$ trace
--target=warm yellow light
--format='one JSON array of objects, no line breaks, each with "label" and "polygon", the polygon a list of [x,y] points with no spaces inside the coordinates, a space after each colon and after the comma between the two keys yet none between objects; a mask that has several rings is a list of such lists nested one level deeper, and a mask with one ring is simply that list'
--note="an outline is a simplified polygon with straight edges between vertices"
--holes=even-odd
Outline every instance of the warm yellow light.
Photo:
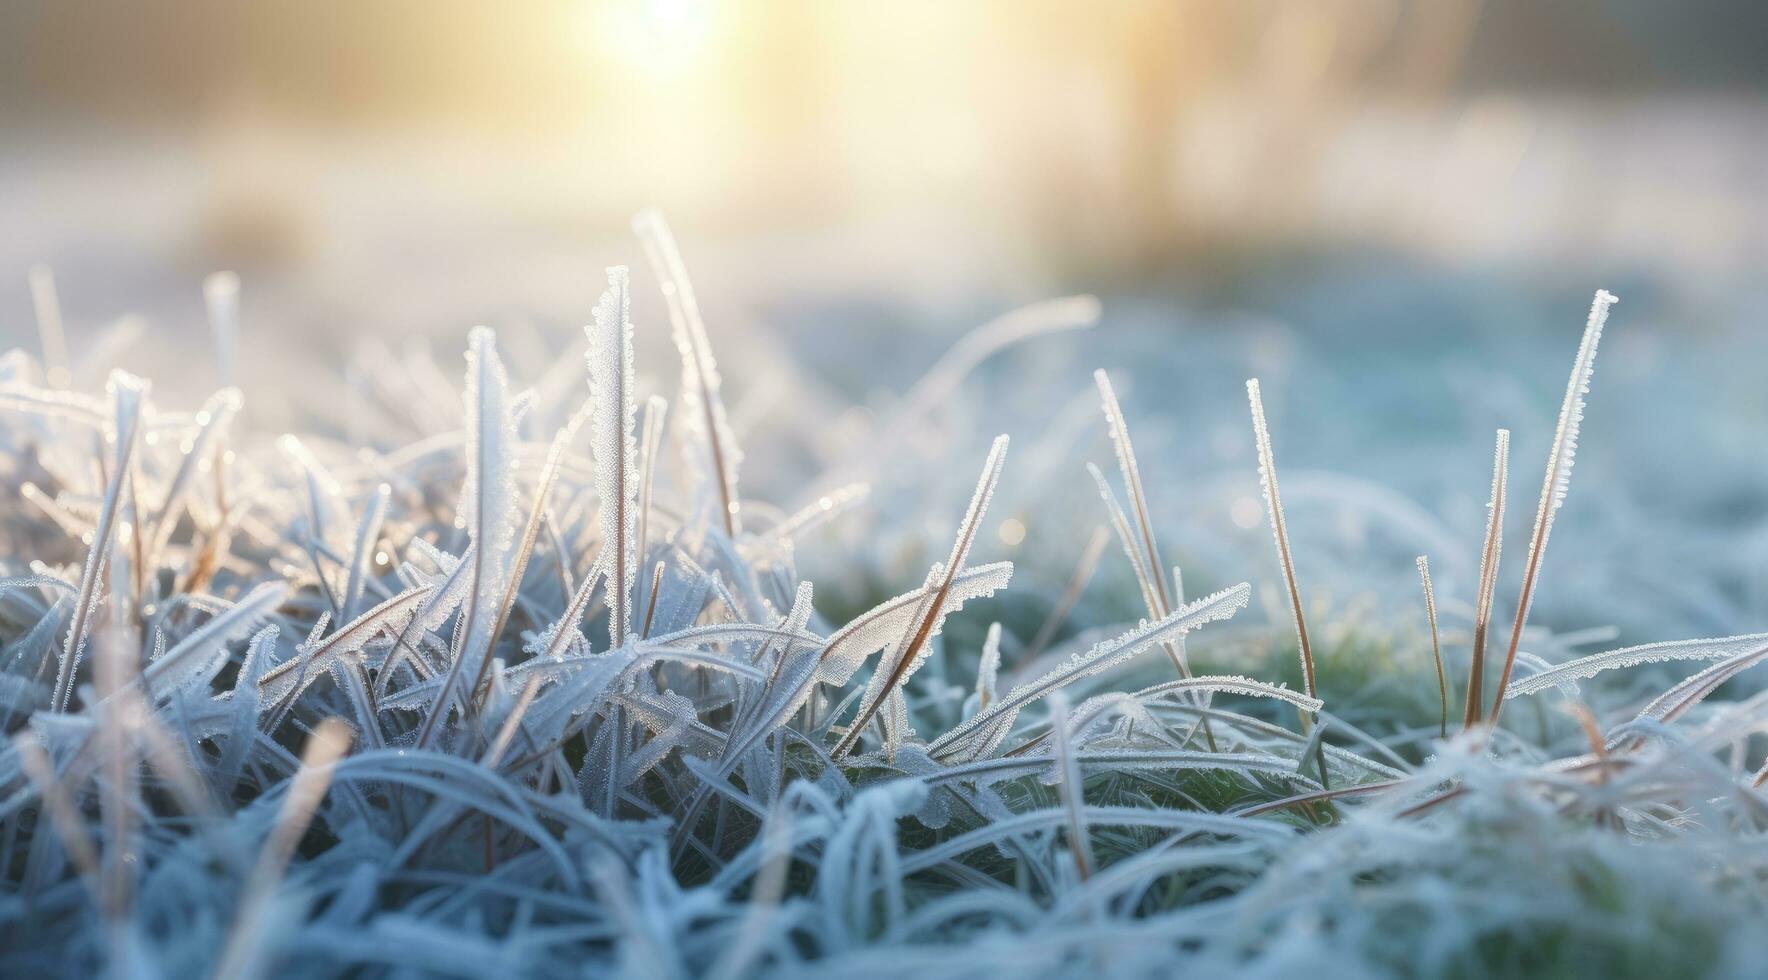
[{"label": "warm yellow light", "polygon": [[580,29],[599,55],[629,72],[654,78],[671,78],[685,73],[699,61],[713,32],[715,9],[710,0],[625,0],[613,3],[583,3]]}]

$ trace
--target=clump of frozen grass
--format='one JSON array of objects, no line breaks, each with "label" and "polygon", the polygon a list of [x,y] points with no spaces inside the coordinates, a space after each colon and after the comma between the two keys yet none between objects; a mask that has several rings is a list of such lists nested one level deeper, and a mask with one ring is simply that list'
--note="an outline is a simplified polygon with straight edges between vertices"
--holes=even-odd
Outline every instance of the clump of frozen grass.
[{"label": "clump of frozen grass", "polygon": [[[979,532],[995,488],[1014,479],[1003,437],[988,454],[950,550],[917,587],[833,624],[817,612],[794,555],[808,530],[865,501],[844,463],[797,514],[740,498],[738,447],[707,330],[668,228],[652,214],[636,224],[665,291],[682,368],[676,408],[636,390],[628,276],[616,267],[587,335],[587,357],[519,390],[487,329],[472,332],[464,371],[409,357],[360,380],[431,434],[384,454],[290,436],[268,445],[228,427],[246,395],[225,387],[193,413],[158,405],[146,383],[117,374],[102,397],[65,391],[66,362],[48,273],[34,274],[46,360],[14,352],[0,360],[5,539],[45,544],[0,566],[0,966],[16,975],[766,975],[816,972],[1059,975],[1325,971],[1345,975],[1471,975],[1495,972],[1746,973],[1760,965],[1753,924],[1768,909],[1767,808],[1748,750],[1768,719],[1768,698],[1715,701],[1715,690],[1768,656],[1762,636],[1661,643],[1571,658],[1572,638],[1523,631],[1553,515],[1563,497],[1608,296],[1599,294],[1556,433],[1498,703],[1568,694],[1588,735],[1566,739],[1522,712],[1484,717],[1478,674],[1467,682],[1467,733],[1444,740],[1453,685],[1427,562],[1418,559],[1430,631],[1405,650],[1438,668],[1429,726],[1377,737],[1367,704],[1338,711],[1320,693],[1354,665],[1376,679],[1393,652],[1309,636],[1258,383],[1247,385],[1258,455],[1304,690],[1199,665],[1284,646],[1279,630],[1231,626],[1253,593],[1245,583],[1188,602],[1177,568],[1168,576],[1125,413],[1107,377],[1095,379],[1130,510],[1095,466],[1105,522],[1116,531],[1147,618],[1112,635],[1058,639],[1110,539],[1095,532],[1047,624],[1013,663],[997,622],[976,651],[951,649],[942,626],[967,603],[1005,590],[1012,571]],[[1611,670],[1686,659],[1714,663],[1600,730],[1575,684]],[[918,389],[917,402],[942,399],[977,359],[1004,343],[1093,321],[1094,301],[1052,303],[987,329]],[[1479,663],[1497,577],[1508,441],[1500,431],[1470,659]],[[209,290],[222,383],[231,382],[238,282],[212,279]],[[1165,677],[1136,690],[1114,690],[1113,671],[1150,659]]]}]

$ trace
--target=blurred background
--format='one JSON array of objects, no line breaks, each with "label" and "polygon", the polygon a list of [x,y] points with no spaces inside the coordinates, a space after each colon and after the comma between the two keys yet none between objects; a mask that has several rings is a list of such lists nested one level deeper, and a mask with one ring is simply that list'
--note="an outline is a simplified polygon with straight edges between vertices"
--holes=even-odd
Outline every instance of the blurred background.
[{"label": "blurred background", "polygon": [[[1026,302],[1081,291],[1099,295],[1105,313],[1093,331],[1016,346],[981,365],[922,454],[952,464],[881,482],[879,501],[938,515],[878,552],[878,578],[907,588],[918,545],[955,519],[987,437],[1003,427],[1034,439],[995,552],[1041,554],[1021,576],[1033,593],[1060,588],[1099,511],[1081,460],[1110,461],[1089,373],[1106,366],[1119,381],[1175,558],[1199,568],[1194,589],[1274,573],[1258,512],[1242,380],[1262,375],[1314,600],[1342,611],[1368,595],[1411,613],[1410,556],[1431,548],[1444,592],[1470,599],[1494,426],[1516,429],[1512,514],[1531,512],[1533,487],[1590,295],[1601,286],[1622,295],[1596,383],[1584,452],[1541,599],[1544,622],[1614,626],[1639,639],[1764,627],[1768,614],[1760,273],[1768,246],[1768,7],[1714,0],[1297,0],[1100,3],[590,0],[479,4],[310,0],[10,0],[0,7],[0,347],[37,347],[30,267],[52,267],[76,383],[92,387],[114,363],[154,376],[164,401],[189,404],[215,384],[199,283],[213,270],[236,270],[244,280],[241,370],[253,425],[315,427],[354,439],[331,380],[430,349],[449,378],[470,325],[501,325],[531,375],[577,351],[606,264],[642,264],[628,222],[645,205],[668,214],[696,279],[750,451],[744,487],[788,505],[846,458],[941,351],[982,320]],[[640,300],[641,370],[661,392],[675,383],[660,303]]]}]

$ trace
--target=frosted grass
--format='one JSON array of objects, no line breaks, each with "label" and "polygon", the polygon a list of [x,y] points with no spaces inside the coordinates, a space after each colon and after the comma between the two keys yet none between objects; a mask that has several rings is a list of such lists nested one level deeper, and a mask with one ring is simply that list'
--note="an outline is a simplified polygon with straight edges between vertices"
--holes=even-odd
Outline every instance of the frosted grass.
[{"label": "frosted grass", "polygon": [[[352,378],[397,419],[364,418],[389,452],[356,451],[309,432],[271,438],[247,425],[253,392],[233,389],[239,282],[208,282],[220,389],[192,411],[159,404],[148,384],[118,373],[102,395],[72,391],[52,279],[32,276],[43,353],[0,357],[0,451],[19,506],[0,512],[6,539],[42,549],[0,559],[0,970],[9,975],[879,975],[1449,975],[1596,970],[1613,976],[1748,975],[1759,963],[1768,892],[1759,750],[1768,698],[1716,696],[1768,657],[1767,634],[1649,644],[1579,656],[1594,634],[1557,634],[1527,623],[1553,515],[1563,502],[1609,296],[1598,294],[1562,406],[1498,696],[1507,702],[1565,691],[1573,713],[1483,710],[1470,684],[1467,733],[1444,738],[1459,670],[1478,658],[1497,580],[1509,433],[1499,431],[1491,500],[1477,592],[1417,561],[1428,628],[1366,644],[1330,618],[1310,635],[1260,391],[1247,386],[1261,480],[1289,608],[1260,621],[1247,583],[1191,600],[1161,555],[1194,547],[1157,527],[1155,502],[1175,492],[1145,475],[1111,379],[1094,378],[1128,510],[1094,461],[988,451],[945,559],[906,569],[853,556],[853,577],[816,588],[799,573],[798,551],[829,548],[850,522],[926,538],[924,515],[878,510],[862,481],[912,456],[884,447],[864,467],[838,455],[803,499],[782,507],[739,496],[768,454],[745,455],[724,403],[753,379],[721,375],[677,246],[656,214],[636,224],[664,292],[680,363],[668,365],[673,411],[636,361],[629,280],[617,267],[587,329],[588,362],[562,358],[537,379],[513,379],[492,330],[471,332],[464,372],[412,349]],[[1039,622],[1013,613],[1009,561],[991,561],[988,508],[1004,487],[1087,462],[1101,498],[1079,526],[1115,530],[1131,574],[1093,579],[1112,531],[1093,533],[1065,590]],[[1098,301],[1078,296],[1026,308],[954,347],[882,430],[897,447],[916,444],[971,370],[1003,347],[1094,323]],[[1110,603],[1147,619],[1089,633],[1066,622],[1072,609]],[[1263,673],[1299,645],[1303,689]],[[974,461],[924,478],[941,488],[971,479]],[[887,573],[854,605],[837,598],[882,567]],[[983,613],[986,632],[944,629]]]}]

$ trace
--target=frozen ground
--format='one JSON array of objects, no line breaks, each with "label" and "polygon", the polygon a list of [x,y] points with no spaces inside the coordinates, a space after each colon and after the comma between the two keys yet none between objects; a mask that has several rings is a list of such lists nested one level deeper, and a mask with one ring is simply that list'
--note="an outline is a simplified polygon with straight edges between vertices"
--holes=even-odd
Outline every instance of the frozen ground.
[{"label": "frozen ground", "polygon": [[[1768,621],[1768,521],[1759,435],[1768,425],[1755,290],[1575,267],[1456,266],[1376,251],[1196,259],[1151,286],[989,273],[987,244],[902,246],[929,226],[765,236],[681,228],[741,445],[746,531],[723,531],[692,410],[679,414],[658,469],[658,636],[620,643],[604,596],[573,622],[572,584],[594,594],[590,557],[613,542],[607,444],[626,411],[602,397],[559,471],[558,507],[506,597],[493,567],[462,596],[441,583],[487,551],[506,557],[547,443],[588,395],[582,356],[604,264],[635,265],[637,395],[679,395],[667,319],[632,238],[603,214],[509,218],[504,196],[438,212],[433,181],[401,196],[360,175],[338,175],[321,219],[258,194],[235,200],[170,156],[144,159],[145,195],[118,190],[112,163],[14,161],[1,188],[24,216],[0,245],[18,273],[0,288],[0,346],[36,347],[23,268],[45,258],[57,268],[77,388],[95,392],[118,363],[157,379],[142,465],[145,499],[170,499],[215,380],[198,284],[220,254],[249,254],[232,493],[194,482],[161,543],[116,549],[87,668],[67,674],[68,712],[44,705],[67,612],[108,494],[85,445],[130,396],[5,417],[7,576],[3,598],[9,731],[22,736],[0,753],[3,959],[22,971],[209,973],[217,964],[301,973],[900,974],[1292,973],[1303,967],[1346,976],[1750,974],[1759,963],[1764,872],[1757,688],[1638,709],[1691,664],[1610,673],[1581,691],[1610,737],[1584,732],[1553,690],[1509,708],[1503,733],[1436,743],[1437,697],[1413,556],[1432,557],[1452,690],[1464,676],[1493,428],[1513,429],[1511,508],[1497,619],[1507,625],[1542,464],[1591,291],[1616,291],[1573,479],[1522,649],[1552,664],[1630,643],[1752,632]],[[1172,680],[1164,653],[1062,674],[1074,707],[1018,689],[1145,615],[1117,544],[1043,657],[1025,650],[1105,511],[1083,463],[1116,470],[1090,372],[1099,366],[1118,382],[1164,558],[1183,567],[1188,594],[1206,628],[1190,642],[1198,672],[1288,683],[1224,682],[1211,715],[1190,695],[1110,695]],[[867,667],[827,657],[839,629],[935,575],[995,433],[1013,440],[966,567],[1014,560],[1011,589],[971,598],[939,634],[944,606],[910,606],[937,634],[899,702]],[[1326,753],[1296,733],[1296,653],[1261,499],[1243,383],[1261,377],[1321,676]],[[973,325],[1023,302],[1090,288],[1100,295],[1097,326],[1028,340],[985,358],[944,398],[901,398]],[[772,536],[770,504],[789,514],[851,479],[873,484],[866,502],[793,546]],[[436,688],[478,649],[501,659],[454,714]],[[1677,654],[1721,661],[1718,680],[1761,659],[1759,635]],[[1001,621],[999,695],[978,665],[989,621]],[[916,634],[900,614],[869,652],[899,658]],[[1290,802],[1327,784],[1373,797],[1365,806]],[[484,333],[460,361],[470,324],[496,324],[507,393]],[[854,705],[880,722],[849,738],[830,726]],[[28,480],[60,493],[57,511],[12,493]],[[502,601],[507,633],[461,613]],[[246,512],[218,566],[203,555]]]}]

